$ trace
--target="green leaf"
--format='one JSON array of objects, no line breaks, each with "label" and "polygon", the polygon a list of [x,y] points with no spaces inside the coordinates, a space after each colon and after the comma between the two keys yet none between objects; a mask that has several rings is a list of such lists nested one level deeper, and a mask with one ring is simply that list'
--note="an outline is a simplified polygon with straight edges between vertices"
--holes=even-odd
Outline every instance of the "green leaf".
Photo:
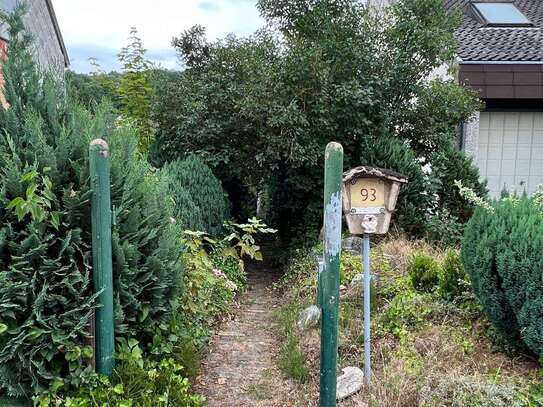
[{"label": "green leaf", "polygon": [[55,378],[51,383],[50,387],[50,391],[54,394],[58,392],[58,390],[64,386],[64,382],[62,378]]},{"label": "green leaf", "polygon": [[58,230],[58,229],[60,222],[60,212],[54,211],[55,212],[51,212],[51,223],[54,228]]},{"label": "green leaf", "polygon": [[21,197],[16,197],[7,204],[6,208],[8,209],[12,209],[24,204],[26,201]]},{"label": "green leaf", "polygon": [[32,328],[29,333],[28,336],[30,339],[36,339],[41,336],[44,332],[44,330],[34,327],[36,328]]},{"label": "green leaf", "polygon": [[91,346],[87,345],[88,346],[84,346],[82,350],[82,357],[85,359],[91,359],[93,355],[93,349]]},{"label": "green leaf", "polygon": [[7,331],[8,330],[8,326],[6,324],[0,323],[0,335]]},{"label": "green leaf", "polygon": [[71,350],[67,352],[65,356],[66,360],[70,361],[74,361],[78,360],[81,356],[81,348],[78,346],[76,346],[71,349]]},{"label": "green leaf", "polygon": [[28,186],[26,190],[26,194],[27,200],[33,198],[35,192],[38,186],[36,185],[38,184],[32,184]]},{"label": "green leaf", "polygon": [[124,389],[123,384],[118,384],[114,386],[112,390],[114,394],[121,395],[124,393]]},{"label": "green leaf", "polygon": [[38,176],[38,172],[34,170],[25,174],[21,177],[21,181],[24,182],[28,182],[33,180]]}]

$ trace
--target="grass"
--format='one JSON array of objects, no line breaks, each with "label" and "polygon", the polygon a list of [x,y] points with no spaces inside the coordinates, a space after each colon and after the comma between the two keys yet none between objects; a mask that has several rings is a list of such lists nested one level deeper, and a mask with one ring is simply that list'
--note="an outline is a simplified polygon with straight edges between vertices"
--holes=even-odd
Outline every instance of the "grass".
[{"label": "grass", "polygon": [[278,366],[287,376],[299,382],[303,383],[309,378],[309,369],[305,354],[301,351],[298,338],[293,334],[289,334],[284,345],[281,347],[278,359]]},{"label": "grass", "polygon": [[[372,299],[372,344],[373,380],[370,391],[364,391],[341,403],[340,406],[359,406],[365,403],[370,407],[430,407],[437,406],[474,407],[530,407],[543,406],[542,372],[536,361],[519,354],[511,353],[492,338],[492,330],[470,290],[452,300],[445,300],[437,288],[418,292],[413,286],[407,272],[409,262],[414,253],[424,253],[442,264],[446,253],[444,249],[435,248],[422,241],[415,242],[399,237],[383,240],[373,248],[372,269],[377,276]],[[294,328],[296,319],[303,306],[314,302],[316,287],[315,271],[312,262],[313,255],[309,253],[293,261],[283,280],[277,286],[286,303],[276,315],[278,330],[284,341],[277,363],[286,375],[305,383],[297,388],[299,400],[304,400],[304,405],[316,405],[318,393],[319,347],[319,331],[300,332]],[[360,270],[360,259],[344,253],[342,260],[341,283],[348,288],[342,293],[339,323],[339,369],[348,366],[362,367],[363,354],[362,329],[362,288],[348,284]]]},{"label": "grass", "polygon": [[283,344],[280,349],[277,358],[277,364],[280,370],[288,377],[302,383],[308,379],[310,371],[307,363],[307,359],[300,347],[299,339],[295,330],[296,322],[298,316],[303,307],[299,302],[291,302],[278,309],[274,315],[276,323],[283,340]]}]

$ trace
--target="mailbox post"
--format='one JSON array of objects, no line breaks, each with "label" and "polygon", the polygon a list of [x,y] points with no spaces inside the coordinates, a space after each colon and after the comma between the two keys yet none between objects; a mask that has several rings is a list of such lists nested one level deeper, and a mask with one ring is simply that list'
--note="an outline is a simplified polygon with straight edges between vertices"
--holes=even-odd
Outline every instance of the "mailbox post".
[{"label": "mailbox post", "polygon": [[366,384],[369,385],[371,380],[371,368],[370,315],[371,311],[370,284],[371,280],[370,267],[370,234],[387,234],[392,214],[395,208],[401,184],[408,183],[407,177],[389,170],[364,166],[359,166],[344,173],[342,194],[343,198],[343,208],[350,233],[354,235],[363,235],[363,256],[364,290],[363,295],[364,307],[364,376]]}]

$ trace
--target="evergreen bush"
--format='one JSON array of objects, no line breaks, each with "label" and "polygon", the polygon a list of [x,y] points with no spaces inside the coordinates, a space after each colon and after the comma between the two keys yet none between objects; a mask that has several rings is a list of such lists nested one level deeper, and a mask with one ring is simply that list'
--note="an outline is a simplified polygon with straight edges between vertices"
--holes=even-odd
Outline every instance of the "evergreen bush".
[{"label": "evergreen bush", "polygon": [[167,184],[174,206],[174,213],[176,221],[179,222],[184,230],[200,231],[204,231],[206,228],[200,208],[195,203],[188,189],[179,183],[179,165],[180,161],[175,161],[165,166],[160,172],[161,179],[162,177]]},{"label": "evergreen bush", "polygon": [[11,107],[0,110],[0,393],[27,397],[62,379],[67,386],[81,384],[90,368],[89,325],[96,304],[92,284],[89,172],[88,167],[88,146],[91,139],[100,136],[109,142],[112,155],[112,203],[114,207],[113,252],[116,334],[136,337],[145,344],[161,322],[167,320],[176,308],[177,289],[182,278],[179,244],[181,236],[180,228],[169,221],[173,212],[167,196],[167,185],[154,176],[149,166],[137,152],[138,135],[129,127],[117,127],[110,106],[100,105],[93,114],[76,105],[66,94],[65,86],[52,76],[43,73],[31,62],[32,39],[24,31],[21,18],[25,7],[18,7],[14,14],[2,16],[9,28],[10,46],[9,58],[2,64],[5,80],[5,96]]},{"label": "evergreen bush", "polygon": [[[165,165],[162,171],[167,174],[170,190],[174,195],[176,212],[180,219],[203,231],[215,236],[223,232],[223,224],[229,217],[229,202],[220,182],[215,176],[209,167],[197,156],[192,155],[182,160],[178,159]],[[196,207],[190,205],[184,206],[190,198]]]},{"label": "evergreen bush", "polygon": [[425,292],[429,292],[433,291],[439,282],[440,266],[436,259],[429,255],[422,252],[415,252],[410,258],[407,267],[408,274],[414,288],[418,291]]},{"label": "evergreen bush", "polygon": [[462,260],[465,268],[471,279],[474,291],[501,338],[517,346],[526,347],[539,356],[543,355],[543,284],[542,276],[543,262],[541,255],[543,248],[543,216],[540,205],[534,199],[511,197],[494,203],[492,210],[478,208],[466,227],[462,248]]},{"label": "evergreen bush", "polygon": [[368,141],[359,162],[365,165],[393,170],[409,178],[409,182],[401,187],[395,214],[399,224],[403,229],[412,234],[419,235],[423,233],[425,226],[425,213],[419,208],[426,208],[431,206],[433,191],[413,151],[405,141],[389,136],[381,136]]}]

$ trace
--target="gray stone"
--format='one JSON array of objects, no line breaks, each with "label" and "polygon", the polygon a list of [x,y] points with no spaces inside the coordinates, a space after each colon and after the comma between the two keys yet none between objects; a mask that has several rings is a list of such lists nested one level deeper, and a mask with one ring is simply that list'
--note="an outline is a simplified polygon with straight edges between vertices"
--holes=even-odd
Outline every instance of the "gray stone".
[{"label": "gray stone", "polygon": [[362,370],[356,367],[347,367],[342,370],[343,374],[337,379],[337,385],[336,396],[337,400],[342,400],[348,397],[353,395],[361,390],[363,386],[364,375]]},{"label": "gray stone", "polygon": [[317,326],[320,321],[321,313],[320,308],[315,305],[313,305],[303,310],[298,319],[297,324],[298,329],[302,331],[312,328]]},{"label": "gray stone", "polygon": [[351,236],[342,240],[342,249],[350,253],[360,255],[361,253],[363,241],[361,237],[355,236]]}]

